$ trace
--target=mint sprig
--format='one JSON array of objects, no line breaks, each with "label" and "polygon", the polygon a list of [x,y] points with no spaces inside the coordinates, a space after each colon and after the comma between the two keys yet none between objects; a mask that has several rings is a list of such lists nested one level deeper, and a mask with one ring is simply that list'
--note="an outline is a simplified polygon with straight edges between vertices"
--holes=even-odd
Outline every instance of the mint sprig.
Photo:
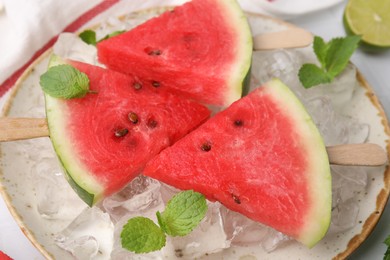
[{"label": "mint sprig", "polygon": [[121,233],[121,239],[122,247],[136,253],[145,253],[158,250],[165,246],[166,241],[166,237],[164,233],[151,219],[143,217],[136,217],[132,218],[125,224]]},{"label": "mint sprig", "polygon": [[140,217],[131,218],[123,228],[121,234],[121,239],[122,247],[130,251],[137,253],[147,253],[161,249],[165,245],[166,239],[166,234],[172,236],[184,236],[188,234],[199,224],[206,214],[207,210],[206,198],[201,194],[190,190],[177,193],[167,204],[166,208],[162,213],[156,212],[157,217],[160,227],[148,218]]},{"label": "mint sprig", "polygon": [[92,30],[86,30],[79,34],[79,37],[86,43],[91,45],[95,45],[100,42],[102,41],[110,38],[116,36],[125,32],[124,30],[117,31],[111,32],[113,33],[108,34],[101,39],[99,40],[97,40],[96,32]]},{"label": "mint sprig", "polygon": [[44,92],[49,95],[56,98],[61,98],[65,99],[78,98],[84,97],[89,91],[89,80],[87,75],[81,72],[72,66],[67,64],[62,64],[56,66],[50,67],[45,73],[41,75],[40,80],[40,84]]},{"label": "mint sprig", "polygon": [[361,38],[360,36],[349,36],[342,38],[335,38],[327,43],[320,37],[316,36],[314,37],[313,48],[314,52],[321,66],[321,68],[314,64],[304,64],[301,68],[298,74],[300,81],[305,88],[309,88],[321,84],[331,83],[346,67],[350,58],[356,49]]},{"label": "mint sprig", "polygon": [[184,236],[191,232],[194,228],[198,225],[205,215],[207,211],[207,205],[203,195],[199,193],[190,190],[182,193],[178,196],[173,197],[168,203],[164,212],[156,212],[158,221],[163,231],[167,234],[171,236]]},{"label": "mint sprig", "polygon": [[96,37],[96,32],[92,30],[86,30],[79,34],[80,39],[86,43],[92,45],[96,45],[97,42]]},{"label": "mint sprig", "polygon": [[384,255],[383,260],[390,260],[390,234],[385,240],[384,242],[388,247]]}]

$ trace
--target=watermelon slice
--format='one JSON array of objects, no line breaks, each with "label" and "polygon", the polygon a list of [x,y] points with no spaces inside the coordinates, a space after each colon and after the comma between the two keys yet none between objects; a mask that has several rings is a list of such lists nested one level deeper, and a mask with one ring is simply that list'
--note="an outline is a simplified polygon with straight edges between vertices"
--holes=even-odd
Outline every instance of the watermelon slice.
[{"label": "watermelon slice", "polygon": [[193,0],[146,22],[130,31],[97,44],[99,61],[116,71],[138,76],[148,80],[160,88],[169,88],[173,91],[207,104],[226,106],[241,97],[244,85],[249,78],[252,50],[252,39],[250,29],[245,16],[235,0]]},{"label": "watermelon slice", "polygon": [[[87,75],[90,82],[90,89],[98,94],[87,94],[84,98],[66,99],[60,99],[45,95],[47,117],[51,141],[67,173],[68,180],[79,195],[88,205],[92,205],[104,197],[120,190],[137,175],[139,174],[148,160],[173,143],[203,122],[209,117],[210,113],[206,107],[188,100],[154,88],[150,83],[123,74],[87,64],[68,60],[66,62]],[[50,66],[66,63],[55,55],[50,62]]]},{"label": "watermelon slice", "polygon": [[316,127],[302,105],[290,90],[278,80],[273,80],[238,101],[162,152],[148,163],[143,173],[182,190],[192,189],[202,193],[209,199],[219,201],[231,210],[239,212],[252,219],[272,227],[296,239],[309,247],[314,246],[325,234],[330,223],[331,207],[331,176],[327,154],[321,137]]}]

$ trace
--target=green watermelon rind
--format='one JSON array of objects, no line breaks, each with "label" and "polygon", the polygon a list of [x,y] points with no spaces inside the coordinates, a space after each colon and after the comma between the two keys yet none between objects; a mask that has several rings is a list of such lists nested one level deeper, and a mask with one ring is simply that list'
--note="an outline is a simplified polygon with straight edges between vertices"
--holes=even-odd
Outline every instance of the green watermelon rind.
[{"label": "green watermelon rind", "polygon": [[[64,138],[68,135],[66,130],[68,125],[66,125],[67,119],[66,107],[64,104],[63,100],[55,98],[45,94],[45,103],[50,139],[58,157],[63,167],[66,178],[72,188],[87,205],[92,206],[103,197],[104,189],[96,180],[92,178],[88,170],[83,168],[82,164],[79,160],[78,156],[74,153],[74,149],[70,143],[68,138]],[[49,62],[48,68],[58,65],[67,64],[64,60],[55,55],[52,55]]]},{"label": "green watermelon rind", "polygon": [[304,141],[305,154],[310,156],[307,161],[308,165],[307,173],[309,178],[308,180],[311,184],[307,185],[312,188],[308,193],[311,197],[311,207],[307,216],[304,217],[305,223],[296,239],[311,249],[316,244],[325,236],[329,228],[331,219],[332,187],[331,174],[328,156],[321,134],[310,116],[303,105],[291,90],[278,79],[274,79],[265,84],[268,86],[266,91],[277,100],[283,101],[280,108],[293,118],[297,132],[295,133],[303,136],[297,139]]},{"label": "green watermelon rind", "polygon": [[225,104],[230,104],[237,100],[238,98],[247,94],[251,72],[251,67],[253,48],[253,42],[251,30],[246,16],[236,0],[218,0],[220,1],[219,5],[226,9],[225,16],[229,18],[227,21],[237,33],[239,35],[235,38],[241,41],[236,44],[237,58],[242,63],[236,63],[230,72],[231,78],[228,82],[229,87],[225,97]]}]

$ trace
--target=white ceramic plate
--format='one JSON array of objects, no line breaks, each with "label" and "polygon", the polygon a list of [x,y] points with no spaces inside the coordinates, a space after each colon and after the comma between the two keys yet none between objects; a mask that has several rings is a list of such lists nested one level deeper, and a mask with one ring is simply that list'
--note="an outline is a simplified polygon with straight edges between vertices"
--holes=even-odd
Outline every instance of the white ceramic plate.
[{"label": "white ceramic plate", "polygon": [[[58,214],[61,218],[42,218],[37,210],[38,192],[35,173],[38,166],[34,162],[38,159],[55,157],[49,138],[31,140],[4,143],[0,143],[0,177],[1,185],[0,190],[13,216],[26,235],[45,257],[61,259],[69,258],[70,254],[56,246],[53,239],[55,234],[64,229],[85,207],[69,187],[59,190],[55,198],[50,198],[55,203],[61,204],[65,196],[70,205],[64,205]],[[295,259],[318,259],[344,258],[353,252],[367,237],[379,219],[389,195],[390,173],[388,169],[383,167],[368,168],[368,185],[365,193],[356,194],[359,204],[358,223],[353,227],[340,233],[328,234],[314,249],[308,249],[292,240],[271,253],[267,253],[260,247],[236,247],[228,249],[217,255],[212,254],[204,258],[220,259],[223,255],[225,259],[237,259],[243,256],[252,257],[260,259],[285,259],[293,257]],[[344,100],[343,113],[369,125],[371,130],[367,141],[379,144],[387,149],[390,131],[386,117],[373,91],[358,72],[357,79],[358,85],[351,95]],[[18,81],[3,112],[4,116],[15,117],[44,117],[44,102],[39,84],[39,77],[46,69],[50,50],[33,63]],[[254,34],[270,31],[282,30],[286,26],[283,22],[263,16],[248,15]],[[137,19],[144,14],[158,14],[161,10],[153,10],[133,14],[124,19]],[[109,258],[109,250],[103,251],[99,258]],[[25,149],[32,146],[37,147],[33,152]],[[52,183],[53,190],[56,188],[56,183]],[[255,55],[261,58],[261,52]],[[337,96],[338,92],[332,94]]]}]

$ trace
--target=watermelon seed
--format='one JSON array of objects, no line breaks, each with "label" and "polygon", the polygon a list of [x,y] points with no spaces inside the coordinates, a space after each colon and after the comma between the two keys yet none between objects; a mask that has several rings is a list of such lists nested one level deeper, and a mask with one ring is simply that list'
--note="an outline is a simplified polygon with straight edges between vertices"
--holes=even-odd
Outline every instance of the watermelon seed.
[{"label": "watermelon seed", "polygon": [[162,54],[162,51],[157,49],[153,50],[150,50],[148,53],[148,55],[153,56],[158,56]]},{"label": "watermelon seed", "polygon": [[131,111],[128,115],[128,119],[134,124],[138,123],[138,115],[136,113],[132,112]]},{"label": "watermelon seed", "polygon": [[119,129],[115,130],[115,136],[118,137],[122,137],[128,134],[129,130],[128,132],[128,129],[124,128],[123,129]]},{"label": "watermelon seed", "polygon": [[207,142],[203,144],[202,143],[201,150],[207,152],[211,150],[211,144],[209,142]]},{"label": "watermelon seed", "polygon": [[244,123],[240,120],[235,120],[234,123],[236,126],[242,126],[243,124]]},{"label": "watermelon seed", "polygon": [[153,128],[152,129],[156,127],[158,123],[157,122],[157,121],[151,118],[150,118],[147,123],[147,125],[149,128]]},{"label": "watermelon seed", "polygon": [[156,81],[152,81],[152,86],[156,87],[156,88],[160,86],[160,83]]},{"label": "watermelon seed", "polygon": [[232,194],[232,197],[235,203],[240,204],[241,204],[241,202],[239,198],[239,197],[234,194]]},{"label": "watermelon seed", "polygon": [[134,82],[133,85],[133,87],[137,90],[141,89],[142,88],[142,84],[139,82]]}]

